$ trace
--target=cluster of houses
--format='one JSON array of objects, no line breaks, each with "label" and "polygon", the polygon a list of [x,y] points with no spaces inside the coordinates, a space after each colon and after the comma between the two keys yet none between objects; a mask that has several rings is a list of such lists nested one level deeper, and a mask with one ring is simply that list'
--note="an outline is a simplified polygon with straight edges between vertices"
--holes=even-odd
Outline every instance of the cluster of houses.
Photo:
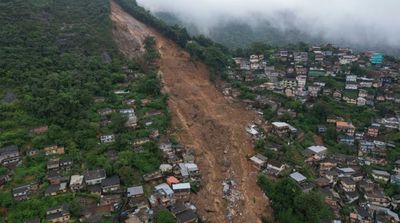
[{"label": "cluster of houses", "polygon": [[[275,179],[283,176],[287,176],[295,182],[304,193],[314,190],[318,191],[323,195],[325,202],[331,209],[336,222],[368,222],[395,222],[400,222],[398,211],[399,209],[400,195],[395,195],[391,197],[386,195],[381,185],[390,183],[393,184],[399,184],[398,177],[399,179],[400,160],[396,162],[396,166],[390,173],[386,171],[375,169],[367,173],[363,168],[364,163],[360,161],[357,156],[352,156],[337,154],[330,155],[328,147],[315,145],[307,148],[304,151],[305,162],[311,167],[315,175],[308,177],[281,161],[270,159],[260,154],[250,157],[250,161],[256,169],[270,178]],[[351,211],[349,216],[343,216],[342,210],[350,207]]]},{"label": "cluster of houses", "polygon": [[[374,106],[374,104],[386,101],[396,103],[400,103],[399,85],[398,81],[400,76],[400,64],[393,62],[383,60],[382,54],[370,52],[360,53],[354,53],[351,49],[345,48],[336,48],[330,45],[328,50],[322,50],[321,47],[312,47],[306,52],[300,52],[284,50],[279,51],[267,58],[262,55],[252,55],[248,58],[237,57],[233,58],[237,66],[236,70],[231,73],[231,79],[247,82],[255,81],[264,83],[252,87],[253,91],[268,90],[304,101],[312,100],[323,95],[330,96],[347,103],[362,106]],[[367,68],[361,73],[353,74],[349,66],[356,65],[362,68]],[[338,84],[333,85],[329,83],[328,79],[335,80]],[[231,96],[237,96],[234,91]]]},{"label": "cluster of houses", "polygon": [[[388,156],[388,150],[395,148],[391,143],[379,141],[379,133],[381,126],[377,124],[373,124],[362,133],[358,133],[354,125],[341,119],[328,118],[327,121],[334,124],[340,140],[344,137],[351,137],[353,147],[358,149],[357,155],[350,155],[336,154],[323,145],[315,145],[305,148],[303,152],[304,162],[312,171],[305,176],[301,169],[297,170],[295,166],[291,166],[279,159],[269,158],[261,154],[257,154],[249,158],[255,169],[273,180],[286,176],[292,179],[305,194],[314,189],[323,195],[326,203],[332,211],[335,222],[400,222],[398,213],[399,209],[400,194],[389,196],[385,193],[383,186],[389,184],[400,185],[400,160],[396,161],[392,170],[387,172]],[[285,139],[296,137],[297,129],[286,122],[272,122],[269,128],[263,128],[269,133]],[[326,131],[326,127],[319,125],[318,130],[321,135]],[[350,215],[344,216],[342,210],[351,209]],[[270,145],[270,150],[277,151],[279,150]]]},{"label": "cluster of houses", "polygon": [[[311,173],[297,166],[291,166],[275,156],[269,157],[259,154],[250,157],[250,161],[259,172],[273,179],[285,176],[291,178],[304,193],[315,189],[324,195],[326,203],[334,213],[335,222],[399,222],[399,195],[387,195],[383,189],[389,185],[400,185],[398,172],[400,161],[392,162],[393,157],[389,157],[391,150],[397,149],[396,144],[388,139],[387,134],[400,131],[400,114],[389,112],[382,118],[371,118],[369,123],[363,123],[363,127],[355,126],[351,121],[338,117],[328,117],[326,122],[318,125],[315,134],[322,139],[330,132],[336,131],[337,143],[345,145],[352,155],[337,154],[325,146],[322,140],[316,145],[305,148],[303,152],[304,164],[310,167]],[[276,97],[271,97],[269,92],[280,94],[304,103],[310,108],[319,97],[331,98],[334,103],[373,107],[385,102],[393,105],[400,104],[400,64],[394,60],[384,60],[383,54],[372,52],[356,53],[347,48],[337,48],[330,45],[321,47],[312,47],[305,51],[276,50],[272,55],[252,55],[248,58],[239,57],[235,58],[236,68],[231,70],[229,79],[242,82],[256,97],[241,100],[248,108],[255,109],[263,114],[261,109],[268,108],[275,113],[274,118],[281,118],[285,113],[285,121],[298,116],[297,112],[286,108]],[[302,141],[304,134],[301,129],[286,122],[276,121],[271,123],[267,122],[256,125],[249,125],[245,130],[256,140],[262,139],[271,134],[280,137],[289,147],[293,141]],[[223,89],[223,94],[227,97],[240,98],[242,91],[227,84]],[[279,154],[283,146],[268,143],[265,148]],[[344,214],[343,210],[351,211]]]},{"label": "cluster of houses", "polygon": [[[366,165],[372,165],[385,166],[389,164],[388,159],[389,151],[395,149],[396,145],[391,141],[385,140],[385,137],[381,137],[381,134],[385,131],[393,131],[390,125],[384,125],[377,122],[373,122],[367,127],[362,131],[357,131],[357,129],[351,122],[347,122],[342,119],[344,118],[336,117],[327,117],[327,123],[335,126],[338,137],[338,143],[344,144],[357,151],[358,159]],[[319,134],[323,135],[327,130],[327,126],[320,125],[317,130]]]},{"label": "cluster of houses", "polygon": [[[201,186],[201,176],[198,167],[195,162],[195,154],[193,149],[180,145],[176,145],[170,142],[167,136],[160,136],[159,130],[152,127],[152,117],[164,115],[161,110],[149,110],[139,118],[135,111],[136,101],[129,97],[129,90],[116,90],[114,92],[118,97],[122,97],[125,108],[121,109],[104,108],[97,110],[100,120],[100,128],[98,136],[99,146],[106,148],[104,154],[108,160],[117,160],[119,152],[114,148],[118,135],[109,132],[108,126],[112,123],[113,114],[118,113],[125,121],[125,128],[133,130],[143,127],[149,130],[149,137],[135,139],[131,143],[132,149],[136,152],[140,153],[144,144],[151,142],[158,144],[162,159],[162,163],[157,171],[142,175],[141,184],[133,185],[125,185],[118,174],[108,175],[106,170],[102,168],[95,168],[87,169],[81,161],[77,162],[69,157],[68,152],[63,146],[53,145],[40,149],[17,148],[14,144],[0,148],[0,165],[10,170],[4,175],[0,176],[0,187],[13,180],[13,171],[28,157],[44,157],[46,161],[45,169],[43,169],[44,177],[34,176],[29,183],[13,186],[10,191],[14,200],[18,202],[39,197],[47,197],[68,196],[72,194],[85,194],[89,196],[76,196],[77,202],[81,204],[79,217],[71,214],[70,202],[47,208],[45,219],[32,219],[25,222],[39,222],[43,221],[58,223],[69,222],[76,220],[83,222],[100,222],[107,218],[114,218],[122,222],[152,222],[157,213],[164,210],[170,212],[179,223],[187,223],[198,222],[199,218],[195,207],[191,202],[191,194]],[[31,130],[31,134],[39,135],[49,132],[48,126],[41,126]],[[141,106],[146,106],[152,103],[151,99],[140,99]],[[105,102],[105,98],[96,97],[94,101],[98,104]],[[128,77],[134,74],[130,69],[123,68]],[[125,83],[120,86],[124,89],[127,84]]]},{"label": "cluster of houses", "polygon": [[[157,212],[163,210],[171,212],[176,218],[177,222],[187,223],[192,222],[197,222],[199,218],[196,212],[196,208],[191,202],[191,193],[200,187],[201,177],[198,167],[195,162],[195,156],[193,150],[187,147],[179,145],[175,145],[166,140],[159,143],[159,148],[162,152],[164,161],[156,171],[143,175],[143,182],[154,189],[150,192],[146,198],[143,193],[143,187],[139,186],[128,188],[128,197],[132,197],[127,205],[129,210],[133,207],[141,207],[133,212],[127,213],[127,222],[137,219],[141,222],[147,222],[149,215],[153,215]],[[138,195],[140,191],[141,196]]]}]

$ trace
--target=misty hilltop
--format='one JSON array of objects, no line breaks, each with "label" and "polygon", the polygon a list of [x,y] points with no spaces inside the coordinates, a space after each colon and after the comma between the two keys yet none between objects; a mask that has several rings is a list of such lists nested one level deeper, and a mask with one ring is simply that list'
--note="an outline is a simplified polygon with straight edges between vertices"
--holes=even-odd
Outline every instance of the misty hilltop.
[{"label": "misty hilltop", "polygon": [[399,6],[399,2],[390,0],[381,5],[371,0],[346,2],[341,0],[330,1],[326,3],[314,0],[304,0],[300,1],[286,0],[282,1],[272,0],[229,1],[225,0],[194,2],[196,1],[170,0],[138,0],[139,4],[150,10],[153,14],[170,24],[178,24],[186,27],[191,34],[203,34],[231,48],[244,47],[256,41],[266,42],[270,44],[286,45],[290,43],[305,42],[318,44],[325,43],[333,43],[337,45],[353,47],[362,50],[374,50],[383,51],[390,54],[400,54],[400,26],[393,25],[393,21],[400,21],[400,16],[395,11]]}]

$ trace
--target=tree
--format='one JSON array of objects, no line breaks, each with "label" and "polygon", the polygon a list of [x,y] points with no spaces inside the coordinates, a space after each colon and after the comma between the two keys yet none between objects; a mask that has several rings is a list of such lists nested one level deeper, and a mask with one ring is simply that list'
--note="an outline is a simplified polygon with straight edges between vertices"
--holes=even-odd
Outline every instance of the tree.
[{"label": "tree", "polygon": [[308,193],[304,193],[296,197],[294,201],[294,206],[296,211],[301,218],[303,222],[316,223],[320,222],[322,218],[323,219],[329,216],[329,212],[327,208],[324,204],[322,197],[318,194],[314,192],[310,192]]},{"label": "tree", "polygon": [[158,212],[155,217],[155,223],[175,223],[176,221],[174,217],[171,212],[170,212],[167,210],[162,210]]},{"label": "tree", "polygon": [[287,178],[274,182],[268,179],[264,176],[258,177],[258,184],[271,200],[272,201],[272,205],[276,212],[276,215],[279,221],[285,223],[312,223],[316,223],[329,216],[329,212],[323,201],[322,197],[318,194],[314,192],[306,193],[302,193],[298,185],[291,179]]},{"label": "tree", "polygon": [[146,76],[145,80],[139,85],[137,90],[141,93],[154,96],[157,96],[161,94],[161,86],[160,82],[155,74],[151,74],[151,75]]},{"label": "tree", "polygon": [[147,63],[150,64],[154,62],[154,61],[160,58],[160,54],[156,47],[156,41],[154,37],[146,37],[146,38],[144,41],[144,47],[146,51],[146,53],[144,56],[145,61],[149,62]]},{"label": "tree", "polygon": [[125,131],[126,130],[125,125],[128,119],[127,117],[120,113],[113,113],[111,117],[111,127],[115,133],[121,133]]}]

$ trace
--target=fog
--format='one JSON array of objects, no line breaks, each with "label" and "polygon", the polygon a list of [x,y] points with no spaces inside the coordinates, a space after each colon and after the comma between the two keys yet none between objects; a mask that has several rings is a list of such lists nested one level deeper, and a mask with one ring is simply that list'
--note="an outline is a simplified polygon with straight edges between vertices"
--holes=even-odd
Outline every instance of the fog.
[{"label": "fog", "polygon": [[400,0],[383,0],[379,1],[375,0],[138,0],[138,3],[153,12],[167,12],[172,13],[187,24],[192,24],[206,36],[212,28],[231,20],[244,22],[252,27],[256,27],[261,24],[267,21],[271,23],[274,27],[283,30],[288,29],[293,26],[311,36],[317,36],[327,41],[335,43],[342,42],[360,45],[384,45],[392,47],[400,47]]}]

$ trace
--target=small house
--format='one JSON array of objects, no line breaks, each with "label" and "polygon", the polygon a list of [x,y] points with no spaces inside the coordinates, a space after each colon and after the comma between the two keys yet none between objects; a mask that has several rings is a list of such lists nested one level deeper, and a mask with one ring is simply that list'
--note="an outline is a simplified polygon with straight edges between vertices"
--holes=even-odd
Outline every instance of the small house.
[{"label": "small house", "polygon": [[352,178],[346,177],[340,179],[340,185],[342,189],[346,192],[355,192],[356,190],[356,182],[353,181]]},{"label": "small house", "polygon": [[355,170],[353,168],[349,167],[343,167],[341,168],[337,168],[338,172],[340,177],[351,177],[355,172]]},{"label": "small house", "polygon": [[121,195],[119,194],[110,194],[106,195],[102,195],[100,201],[100,206],[102,206],[109,207],[109,211],[112,212],[116,211],[120,205],[122,200],[121,199]]},{"label": "small house", "polygon": [[354,211],[355,212],[350,213],[350,218],[351,222],[369,223],[372,223],[372,217],[371,217],[366,209],[362,207],[356,207]]},{"label": "small house", "polygon": [[102,188],[102,192],[105,193],[109,193],[119,191],[120,187],[120,178],[117,176],[113,176],[102,180],[101,184]]},{"label": "small house", "polygon": [[267,157],[264,156],[260,154],[257,154],[253,156],[249,159],[252,161],[253,165],[256,169],[260,170],[264,168],[267,161]]},{"label": "small house", "polygon": [[6,165],[19,162],[20,160],[20,156],[19,151],[17,146],[13,145],[9,146],[7,146],[0,149],[0,164],[5,165]]},{"label": "small house", "polygon": [[368,127],[367,131],[367,135],[370,137],[374,138],[378,137],[379,133],[379,131],[380,125],[378,124],[373,124],[372,126]]},{"label": "small house", "polygon": [[375,187],[375,189],[369,192],[364,193],[364,197],[369,204],[384,207],[389,207],[390,205],[390,198],[386,196],[385,196],[384,192],[380,189],[376,189]]},{"label": "small house", "polygon": [[344,136],[338,136],[338,142],[344,144],[351,146],[354,145],[355,141],[355,140],[354,136],[342,135]]},{"label": "small house", "polygon": [[28,196],[30,192],[30,185],[28,184],[26,185],[24,185],[13,188],[12,193],[14,199],[18,201],[28,199]]},{"label": "small house", "polygon": [[336,131],[339,132],[345,133],[345,134],[349,136],[353,136],[355,132],[355,128],[353,124],[349,122],[339,121],[337,121],[336,124]]},{"label": "small house", "polygon": [[100,136],[100,142],[104,144],[107,143],[111,143],[115,141],[115,136],[112,134],[108,135],[104,135]]},{"label": "small house", "polygon": [[151,201],[149,202],[153,203],[157,203],[163,206],[167,206],[171,204],[175,203],[174,195],[174,191],[172,190],[168,184],[165,183],[155,186],[155,193],[153,193],[153,197],[155,197],[155,199],[150,199]]},{"label": "small house", "polygon": [[174,192],[175,198],[179,200],[181,200],[188,201],[190,197],[191,187],[190,183],[177,183],[179,184],[174,184],[172,185],[172,189]]},{"label": "small house", "polygon": [[69,177],[66,177],[62,175],[60,170],[51,170],[47,172],[47,179],[50,183],[51,184],[60,184],[62,182],[67,182],[69,179]]},{"label": "small house", "polygon": [[145,208],[148,207],[148,201],[146,197],[145,196],[143,186],[136,186],[132,187],[129,187],[127,190],[127,197],[129,200],[129,205],[132,207],[136,207],[141,208],[141,207]]},{"label": "small house", "polygon": [[69,222],[70,218],[70,214],[67,206],[65,205],[62,205],[47,209],[46,214],[46,220],[47,222],[56,223],[65,223]]},{"label": "small house", "polygon": [[71,190],[74,191],[78,191],[82,189],[83,189],[84,185],[84,176],[82,175],[72,175],[70,179],[70,183],[69,185]]},{"label": "small house", "polygon": [[61,159],[59,162],[59,167],[63,170],[70,170],[73,165],[73,160],[71,159]]},{"label": "small house", "polygon": [[144,193],[143,186],[133,186],[135,187],[131,187],[127,188],[127,197],[130,198],[135,198],[144,196]]},{"label": "small house", "polygon": [[372,170],[371,176],[375,179],[373,180],[379,181],[388,182],[390,178],[390,173],[386,172],[388,171],[376,170]]},{"label": "small house", "polygon": [[88,185],[92,185],[99,184],[103,181],[102,180],[106,179],[106,174],[104,169],[98,169],[96,170],[90,170],[85,172],[84,175],[85,183]]},{"label": "small house", "polygon": [[67,192],[67,183],[63,182],[65,183],[55,184],[53,184],[49,185],[45,192],[45,196],[54,196],[63,193]]},{"label": "small house", "polygon": [[45,154],[46,156],[53,155],[63,155],[65,152],[64,147],[60,147],[56,145],[47,147],[44,148]]},{"label": "small house", "polygon": [[366,105],[367,99],[366,99],[362,97],[358,97],[357,100],[357,106],[365,106]]},{"label": "small house", "polygon": [[295,173],[290,174],[290,178],[291,178],[295,181],[300,184],[301,183],[305,182],[308,179],[305,176],[298,172],[293,172]]},{"label": "small house", "polygon": [[50,170],[55,170],[59,169],[59,159],[52,159],[48,161],[47,164],[47,168],[48,172]]},{"label": "small house", "polygon": [[276,134],[280,136],[284,136],[288,134],[297,134],[297,129],[290,125],[290,124],[283,122],[273,122],[272,125],[273,129]]},{"label": "small house", "polygon": [[316,156],[317,156],[321,159],[325,158],[326,155],[328,150],[325,146],[321,146],[317,145],[319,146],[311,146],[307,148],[306,148],[304,152],[307,157]]},{"label": "small house", "polygon": [[269,159],[267,163],[267,167],[263,172],[269,175],[271,175],[278,176],[286,167],[286,165],[278,161]]},{"label": "small house", "polygon": [[323,125],[319,125],[318,124],[317,129],[318,134],[323,134],[327,132],[327,127]]}]

